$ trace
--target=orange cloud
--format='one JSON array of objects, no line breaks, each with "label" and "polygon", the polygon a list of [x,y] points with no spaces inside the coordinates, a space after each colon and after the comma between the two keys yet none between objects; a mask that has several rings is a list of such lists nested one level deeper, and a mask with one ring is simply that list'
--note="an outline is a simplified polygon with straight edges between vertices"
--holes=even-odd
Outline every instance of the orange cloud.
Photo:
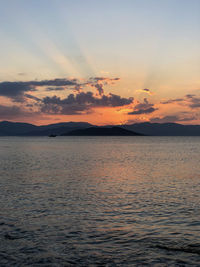
[{"label": "orange cloud", "polygon": [[154,94],[150,89],[144,88],[146,89],[139,89],[135,91],[138,93],[144,93],[149,95],[153,95]]}]

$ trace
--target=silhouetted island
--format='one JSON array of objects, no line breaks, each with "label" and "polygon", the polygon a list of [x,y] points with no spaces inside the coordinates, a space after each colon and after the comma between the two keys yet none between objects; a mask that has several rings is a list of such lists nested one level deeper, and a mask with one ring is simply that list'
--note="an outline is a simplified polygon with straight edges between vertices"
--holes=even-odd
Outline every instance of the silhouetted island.
[{"label": "silhouetted island", "polygon": [[65,134],[61,134],[64,136],[141,136],[142,134],[131,131],[118,127],[88,127],[90,128],[74,130]]}]

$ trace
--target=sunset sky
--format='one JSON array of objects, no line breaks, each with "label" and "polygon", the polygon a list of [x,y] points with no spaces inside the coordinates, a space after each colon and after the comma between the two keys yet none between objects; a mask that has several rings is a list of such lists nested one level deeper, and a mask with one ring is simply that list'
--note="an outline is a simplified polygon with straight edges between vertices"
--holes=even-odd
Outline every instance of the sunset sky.
[{"label": "sunset sky", "polygon": [[99,125],[131,123],[148,121],[153,122],[175,122],[185,124],[200,124],[200,0],[27,0],[0,0],[0,120],[20,121],[38,124],[44,124],[68,121],[85,121]]}]

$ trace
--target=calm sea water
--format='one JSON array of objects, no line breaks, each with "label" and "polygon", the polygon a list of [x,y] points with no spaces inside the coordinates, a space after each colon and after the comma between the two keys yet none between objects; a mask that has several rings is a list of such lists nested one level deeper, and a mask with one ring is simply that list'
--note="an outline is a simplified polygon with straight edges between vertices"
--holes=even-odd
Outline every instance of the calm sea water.
[{"label": "calm sea water", "polygon": [[200,266],[200,137],[59,137],[55,138],[41,137],[32,138],[2,137],[0,143],[0,266],[173,266]]}]

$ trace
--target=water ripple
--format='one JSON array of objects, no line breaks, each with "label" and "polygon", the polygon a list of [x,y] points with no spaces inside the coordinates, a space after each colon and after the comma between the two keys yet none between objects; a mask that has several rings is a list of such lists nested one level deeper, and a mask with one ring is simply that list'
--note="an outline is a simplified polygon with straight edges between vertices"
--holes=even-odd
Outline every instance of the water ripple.
[{"label": "water ripple", "polygon": [[200,192],[200,171],[199,166],[200,138],[159,137],[155,138],[150,137],[82,138],[65,137],[52,140],[45,138],[13,138],[0,138],[0,201],[1,205],[0,228],[0,266],[129,266],[199,266],[200,258],[200,216],[199,212]]}]

